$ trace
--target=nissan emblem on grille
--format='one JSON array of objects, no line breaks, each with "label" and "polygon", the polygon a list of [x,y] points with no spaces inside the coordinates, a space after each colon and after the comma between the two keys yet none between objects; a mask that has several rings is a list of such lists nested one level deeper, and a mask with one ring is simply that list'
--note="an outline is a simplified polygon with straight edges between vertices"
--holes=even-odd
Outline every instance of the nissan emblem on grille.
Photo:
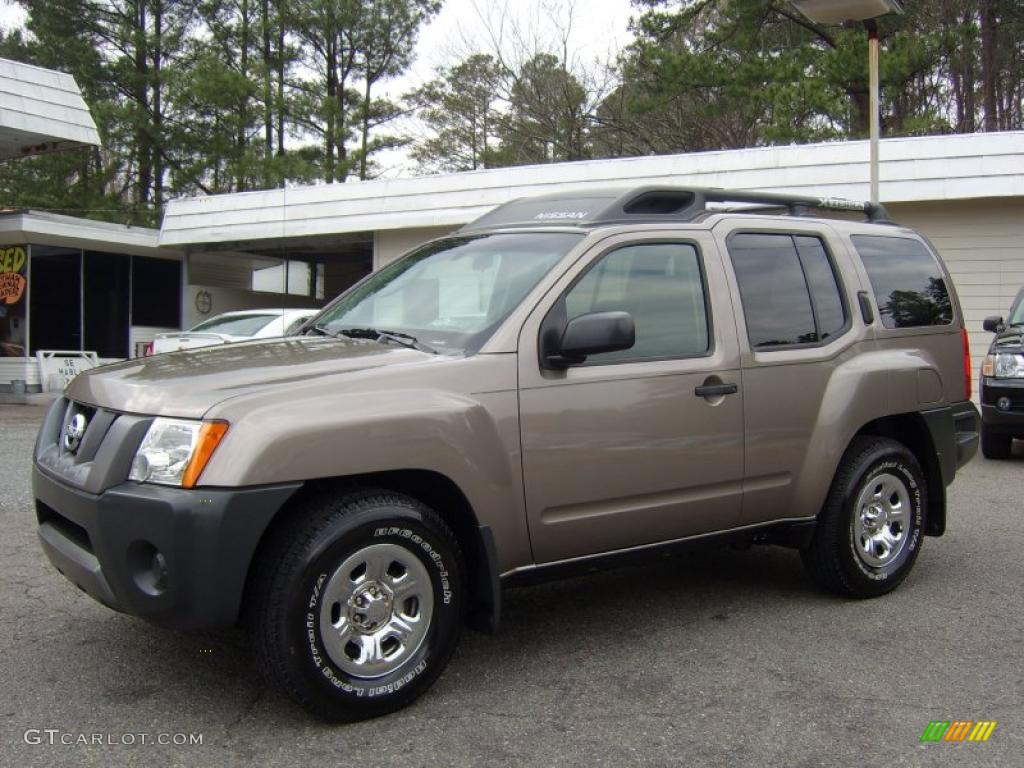
[{"label": "nissan emblem on grille", "polygon": [[77,450],[85,433],[87,424],[87,418],[83,413],[77,413],[73,417],[65,427],[63,441],[65,449],[73,453]]}]

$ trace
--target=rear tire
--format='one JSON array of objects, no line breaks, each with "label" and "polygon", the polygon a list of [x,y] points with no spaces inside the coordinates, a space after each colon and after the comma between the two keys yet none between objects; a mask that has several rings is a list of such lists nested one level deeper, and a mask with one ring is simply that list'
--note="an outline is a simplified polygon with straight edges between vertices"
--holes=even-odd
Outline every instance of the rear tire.
[{"label": "rear tire", "polygon": [[917,460],[907,447],[893,439],[865,436],[855,438],[843,456],[817,523],[811,544],[801,553],[804,564],[811,577],[822,587],[837,594],[860,598],[875,597],[889,592],[901,583],[914,565],[923,540],[926,484]]},{"label": "rear tire", "polygon": [[987,459],[996,460],[1001,460],[1009,458],[1012,452],[1012,436],[1010,435],[993,432],[983,424],[981,430],[981,447],[982,453]]},{"label": "rear tire", "polygon": [[392,492],[359,491],[336,497],[320,497],[307,502],[306,514],[279,536],[279,542],[260,558],[250,592],[249,624],[259,665],[273,683],[317,716],[330,720],[353,721],[379,716],[408,705],[429,688],[445,668],[455,648],[461,628],[464,593],[462,556],[453,533],[438,515],[418,501]]}]

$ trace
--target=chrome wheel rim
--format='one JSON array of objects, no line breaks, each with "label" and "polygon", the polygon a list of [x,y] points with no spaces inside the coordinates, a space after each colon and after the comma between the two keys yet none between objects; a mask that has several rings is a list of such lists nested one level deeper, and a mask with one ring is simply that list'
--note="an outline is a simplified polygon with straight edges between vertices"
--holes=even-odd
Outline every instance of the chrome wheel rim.
[{"label": "chrome wheel rim", "polygon": [[423,643],[432,618],[434,603],[433,587],[426,567],[412,552],[398,545],[383,543],[364,547],[346,558],[327,581],[320,610],[320,636],[327,655],[337,667],[352,676],[362,678],[378,678],[394,672],[412,657]]},{"label": "chrome wheel rim", "polygon": [[904,482],[894,474],[885,473],[873,477],[862,489],[856,501],[853,530],[853,544],[859,558],[866,565],[873,568],[882,568],[889,565],[899,557],[907,544],[911,510],[910,495]]}]

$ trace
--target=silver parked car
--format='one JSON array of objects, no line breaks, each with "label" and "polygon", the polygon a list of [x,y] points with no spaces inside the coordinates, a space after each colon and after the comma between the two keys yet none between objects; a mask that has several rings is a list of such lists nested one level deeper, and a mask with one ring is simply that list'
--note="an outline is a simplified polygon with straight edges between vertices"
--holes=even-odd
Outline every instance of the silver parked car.
[{"label": "silver parked car", "polygon": [[223,313],[200,323],[187,331],[157,335],[147,350],[147,355],[211,346],[243,340],[281,337],[294,331],[320,311],[316,309],[256,309]]}]

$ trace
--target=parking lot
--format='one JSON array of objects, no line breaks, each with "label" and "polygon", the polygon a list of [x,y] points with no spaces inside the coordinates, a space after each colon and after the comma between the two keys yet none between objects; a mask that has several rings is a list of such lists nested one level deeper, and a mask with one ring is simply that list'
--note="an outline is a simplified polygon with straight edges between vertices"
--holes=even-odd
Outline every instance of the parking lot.
[{"label": "parking lot", "polygon": [[[0,405],[0,459],[5,469],[0,504],[0,764],[21,766],[112,765],[589,765],[851,765],[1020,765],[1024,746],[1024,534],[1022,528],[1024,453],[1005,463],[975,458],[951,489],[949,527],[945,538],[927,539],[913,574],[896,593],[871,602],[848,601],[821,594],[806,580],[796,553],[776,548],[704,553],[507,592],[502,630],[496,637],[467,632],[447,673],[414,707],[383,719],[352,725],[323,725],[263,684],[241,633],[180,635],[107,610],[74,589],[47,563],[37,544],[29,483],[30,451],[43,408]],[[921,733],[932,720],[996,720],[998,724],[987,743],[920,743]],[[196,739],[202,744],[149,743]]]}]

